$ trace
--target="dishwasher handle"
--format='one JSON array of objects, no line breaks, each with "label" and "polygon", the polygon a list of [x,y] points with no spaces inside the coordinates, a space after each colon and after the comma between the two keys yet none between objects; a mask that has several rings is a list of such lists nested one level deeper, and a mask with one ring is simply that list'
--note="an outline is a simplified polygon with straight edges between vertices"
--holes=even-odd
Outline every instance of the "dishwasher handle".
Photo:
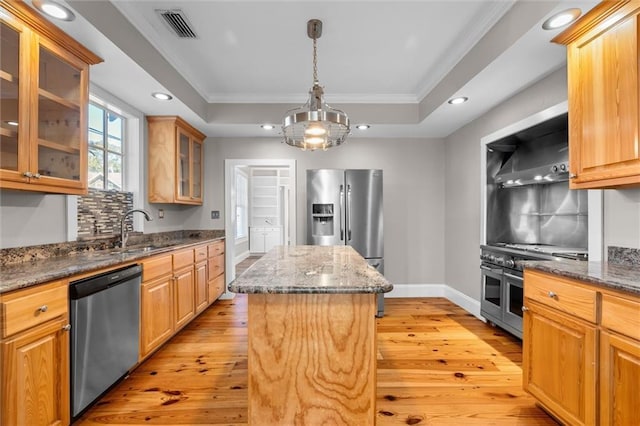
[{"label": "dishwasher handle", "polygon": [[69,286],[69,298],[72,300],[80,299],[114,286],[137,279],[141,282],[142,268],[139,264],[122,268],[80,280],[71,282]]}]

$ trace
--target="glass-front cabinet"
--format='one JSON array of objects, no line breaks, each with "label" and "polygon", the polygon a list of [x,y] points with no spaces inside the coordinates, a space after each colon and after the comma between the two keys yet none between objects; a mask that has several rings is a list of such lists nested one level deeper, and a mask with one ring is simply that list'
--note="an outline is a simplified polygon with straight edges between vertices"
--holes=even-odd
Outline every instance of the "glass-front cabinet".
[{"label": "glass-front cabinet", "polygon": [[0,2],[0,85],[1,97],[0,120],[0,187],[34,191],[77,194],[87,192],[87,118],[89,65],[102,61],[38,15],[22,2],[4,2]]},{"label": "glass-front cabinet", "polygon": [[203,142],[206,136],[178,116],[148,116],[148,142],[149,168],[148,173],[149,191],[149,203],[164,203],[201,205],[203,200]]}]

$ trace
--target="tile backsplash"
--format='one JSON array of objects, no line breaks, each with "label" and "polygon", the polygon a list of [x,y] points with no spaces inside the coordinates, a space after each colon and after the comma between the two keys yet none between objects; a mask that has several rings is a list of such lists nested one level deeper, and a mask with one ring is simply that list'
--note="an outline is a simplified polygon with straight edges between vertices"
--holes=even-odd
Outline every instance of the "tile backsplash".
[{"label": "tile backsplash", "polygon": [[[120,234],[120,220],[124,213],[133,208],[133,194],[129,192],[108,191],[93,189],[89,189],[87,195],[78,197],[77,213],[78,231],[77,229],[78,238],[94,237],[96,236]],[[132,225],[132,218],[128,217],[126,222],[129,229]]]}]

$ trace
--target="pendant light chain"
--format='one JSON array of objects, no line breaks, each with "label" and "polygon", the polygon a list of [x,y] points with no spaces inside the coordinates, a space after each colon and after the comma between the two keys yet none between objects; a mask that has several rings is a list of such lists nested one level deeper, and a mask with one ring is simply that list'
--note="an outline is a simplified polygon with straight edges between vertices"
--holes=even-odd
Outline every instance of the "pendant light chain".
[{"label": "pendant light chain", "polygon": [[319,83],[317,73],[318,73],[317,68],[317,39],[315,36],[313,39],[313,84],[315,85]]}]

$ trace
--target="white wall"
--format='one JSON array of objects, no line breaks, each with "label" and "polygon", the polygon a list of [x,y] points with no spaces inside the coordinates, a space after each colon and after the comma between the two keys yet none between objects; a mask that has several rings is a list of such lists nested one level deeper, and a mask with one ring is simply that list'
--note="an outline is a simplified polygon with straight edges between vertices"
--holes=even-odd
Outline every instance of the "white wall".
[{"label": "white wall", "polygon": [[[480,299],[479,247],[480,241],[480,194],[479,190],[480,166],[480,139],[485,136],[567,99],[566,68],[561,68],[452,134],[446,139],[445,148],[446,171],[445,186],[445,209],[446,213],[445,228],[445,236],[446,284],[476,300]],[[603,238],[605,249],[609,245],[619,245],[625,247],[640,247],[640,190],[606,190],[604,198],[604,233]]]},{"label": "white wall", "polygon": [[[216,187],[206,194],[213,193],[214,198],[209,203],[213,206],[223,206],[223,159],[294,159],[297,163],[297,244],[304,244],[306,236],[306,170],[316,168],[381,168],[384,173],[385,274],[393,283],[412,284],[440,284],[444,282],[444,228],[444,146],[442,140],[408,139],[399,140],[351,139],[344,145],[327,151],[307,152],[287,146],[278,139],[207,139],[205,168],[215,171],[212,182],[207,179],[207,185]],[[202,221],[206,220],[207,212],[203,212]]]},{"label": "white wall", "polygon": [[616,246],[640,249],[640,189],[630,189],[628,190],[610,190],[604,191],[604,244],[605,248],[609,246]]}]

